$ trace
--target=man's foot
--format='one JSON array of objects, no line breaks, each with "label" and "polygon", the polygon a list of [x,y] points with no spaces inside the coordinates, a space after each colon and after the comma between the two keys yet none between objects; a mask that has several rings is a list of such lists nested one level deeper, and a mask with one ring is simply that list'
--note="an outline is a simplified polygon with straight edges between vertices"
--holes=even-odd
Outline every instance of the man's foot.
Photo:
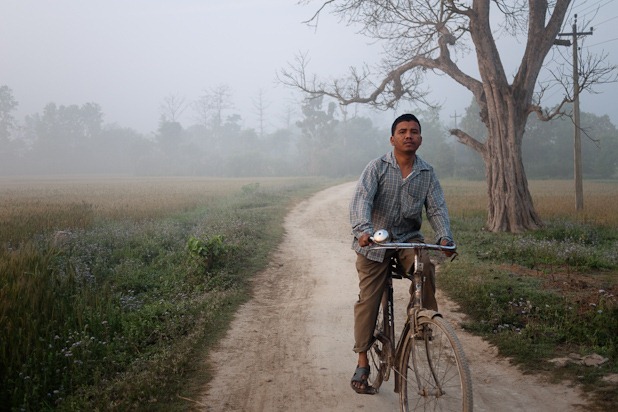
[{"label": "man's foot", "polygon": [[360,394],[375,394],[376,390],[368,384],[368,378],[370,374],[370,366],[365,367],[357,366],[357,367],[353,376],[350,383],[352,388],[356,392]]}]

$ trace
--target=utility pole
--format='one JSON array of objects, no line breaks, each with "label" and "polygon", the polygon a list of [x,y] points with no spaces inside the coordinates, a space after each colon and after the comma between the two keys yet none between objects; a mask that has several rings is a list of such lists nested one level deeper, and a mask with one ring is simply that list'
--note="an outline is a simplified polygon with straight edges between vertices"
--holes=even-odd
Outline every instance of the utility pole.
[{"label": "utility pole", "polygon": [[461,115],[457,115],[457,113],[455,110],[454,115],[451,115],[450,117],[455,119],[455,128],[458,128],[458,120],[457,122],[458,117],[461,117]]},{"label": "utility pole", "polygon": [[574,94],[573,98],[574,142],[574,170],[576,210],[579,211],[584,209],[583,200],[582,165],[581,152],[581,134],[580,119],[579,96],[580,92],[578,62],[578,47],[577,42],[578,36],[593,34],[592,27],[589,32],[577,32],[577,15],[576,13],[571,33],[559,33],[558,36],[572,36],[572,41],[555,39],[554,44],[568,46],[572,45],[573,49],[573,76]]},{"label": "utility pole", "polygon": [[[453,174],[456,178],[457,174],[457,150],[459,145],[456,145],[453,154],[454,154],[453,163]],[[449,116],[455,119],[455,127],[457,130],[458,126],[458,122],[457,119],[461,116],[456,114],[458,113],[455,110],[454,115]]]}]

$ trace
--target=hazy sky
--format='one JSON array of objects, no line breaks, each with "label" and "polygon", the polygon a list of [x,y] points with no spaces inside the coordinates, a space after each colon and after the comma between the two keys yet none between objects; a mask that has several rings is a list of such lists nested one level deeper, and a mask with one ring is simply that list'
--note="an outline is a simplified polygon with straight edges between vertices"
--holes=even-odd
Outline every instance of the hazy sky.
[{"label": "hazy sky", "polygon": [[[317,30],[302,24],[318,8],[319,0],[308,6],[298,5],[295,0],[0,0],[0,84],[9,86],[19,104],[18,118],[41,111],[48,102],[65,105],[93,102],[101,104],[106,123],[115,123],[146,133],[156,130],[163,99],[171,93],[193,102],[205,91],[221,85],[229,86],[236,109],[243,117],[245,127],[257,127],[254,103],[261,89],[268,105],[267,112],[271,130],[282,125],[283,107],[299,96],[275,82],[276,73],[294,59],[299,52],[308,52],[311,59],[310,70],[327,77],[336,77],[346,73],[349,66],[378,61],[380,49],[333,17],[323,17]],[[593,53],[608,52],[611,63],[618,64],[618,35],[614,29],[618,21],[618,1],[612,0],[574,1],[573,11],[579,13],[579,20],[595,27],[593,36],[586,36],[583,44]],[[432,97],[444,105],[443,118],[462,113],[471,100],[470,93],[447,78],[434,78],[429,80],[433,92]],[[605,86],[603,94],[582,96],[581,110],[609,115],[618,124],[618,107],[615,103],[618,84]],[[192,112],[188,108],[181,119],[184,127],[194,123]]]}]

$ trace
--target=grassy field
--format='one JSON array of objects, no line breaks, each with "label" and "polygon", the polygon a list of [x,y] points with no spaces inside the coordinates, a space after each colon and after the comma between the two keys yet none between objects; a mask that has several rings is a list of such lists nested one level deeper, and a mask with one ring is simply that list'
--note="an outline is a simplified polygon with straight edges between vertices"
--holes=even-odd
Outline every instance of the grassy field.
[{"label": "grassy field", "polygon": [[[222,333],[238,305],[249,297],[248,278],[266,265],[270,252],[281,238],[283,217],[293,203],[335,182],[316,179],[44,178],[36,180],[0,179],[0,410],[186,410],[186,398],[192,398],[208,376],[208,370],[195,362]],[[527,371],[546,374],[552,379],[567,379],[583,384],[601,410],[614,410],[617,404],[616,386],[602,379],[618,370],[617,356],[618,306],[616,302],[618,265],[618,182],[585,182],[585,212],[575,214],[571,181],[536,181],[530,183],[536,207],[547,225],[537,232],[515,235],[483,232],[486,204],[484,182],[443,181],[461,256],[442,270],[438,286],[446,290],[470,316],[466,328],[487,338]],[[592,353],[609,360],[594,368],[577,361]],[[564,367],[556,367],[551,358],[572,358]]]},{"label": "grassy field", "polygon": [[0,403],[0,410],[186,410],[186,403],[180,396],[191,396],[194,389],[185,382],[205,382],[209,372],[193,360],[205,358],[203,351],[219,337],[237,306],[249,297],[248,278],[266,265],[270,251],[281,240],[283,215],[294,202],[332,183],[316,179],[120,179],[49,179],[35,180],[0,180]]},{"label": "grassy field", "polygon": [[[544,220],[566,219],[582,223],[589,223],[608,226],[618,226],[618,212],[615,203],[618,196],[618,181],[585,181],[584,186],[584,210],[575,214],[575,205],[574,182],[564,180],[540,180],[529,182],[529,188],[531,192],[536,210]],[[476,181],[446,181],[442,182],[451,215],[456,218],[466,219],[470,217],[481,217],[483,223],[486,217],[487,203],[486,186],[484,182]]]},{"label": "grassy field", "polygon": [[[484,182],[442,182],[453,221],[453,230],[461,252],[457,261],[444,267],[438,285],[458,302],[469,318],[465,328],[485,337],[499,348],[501,353],[527,372],[542,373],[552,380],[566,380],[584,385],[585,390],[599,410],[616,410],[618,406],[618,386],[605,379],[618,373],[618,212],[615,206],[618,202],[618,181],[585,182],[584,211],[576,213],[573,186],[571,181],[531,181],[530,186],[536,208],[546,225],[538,231],[522,234],[493,234],[482,231],[486,198]],[[597,366],[585,366],[584,360],[593,360],[596,354],[603,364]]]}]

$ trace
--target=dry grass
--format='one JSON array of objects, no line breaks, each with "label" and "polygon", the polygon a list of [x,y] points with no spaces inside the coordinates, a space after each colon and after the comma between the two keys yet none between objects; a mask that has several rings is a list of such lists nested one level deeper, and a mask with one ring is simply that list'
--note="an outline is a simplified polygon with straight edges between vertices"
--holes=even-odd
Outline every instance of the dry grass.
[{"label": "dry grass", "polygon": [[64,208],[68,204],[84,203],[92,206],[98,216],[116,218],[121,216],[126,217],[140,218],[166,213],[172,210],[186,210],[207,202],[212,199],[238,191],[244,186],[253,182],[259,182],[262,187],[278,183],[279,179],[249,179],[181,178],[158,177],[154,178],[94,178],[90,177],[78,178],[63,178],[15,179],[0,178],[0,218],[5,219],[28,213],[39,213],[51,208]]},{"label": "dry grass", "polygon": [[[537,212],[546,220],[566,218],[575,220],[603,225],[618,226],[618,214],[615,206],[618,202],[618,181],[584,181],[584,211],[577,213],[575,207],[574,182],[566,180],[540,180],[529,182],[529,186]],[[465,218],[480,215],[484,216],[487,209],[487,201],[486,184],[482,181],[466,181],[446,180],[442,182],[450,212],[454,217]]]},{"label": "dry grass", "polygon": [[580,221],[610,226],[618,226],[618,214],[615,206],[618,202],[618,181],[584,181],[583,185],[584,191],[584,211],[577,213],[575,209],[575,200],[574,185],[573,181],[557,180],[530,182],[530,187],[537,210],[543,219],[554,218],[576,218]]},{"label": "dry grass", "polygon": [[[121,218],[140,219],[161,216],[171,211],[190,210],[215,198],[238,191],[246,185],[257,182],[264,188],[280,185],[283,179],[250,178],[236,179],[169,177],[137,178],[96,178],[90,177],[44,178],[0,178],[0,223],[19,221],[26,222],[36,216],[44,216],[43,222],[54,223],[56,214],[66,214],[67,209],[73,208],[76,212],[71,214],[71,224],[81,226],[96,218],[117,219]],[[565,217],[602,224],[618,225],[618,214],[613,205],[618,204],[618,181],[584,181],[584,212],[576,214],[574,208],[574,195],[573,182],[565,180],[542,180],[529,183],[536,209],[544,219],[549,219]],[[487,197],[485,181],[471,181],[445,180],[442,182],[451,214],[458,217],[465,217],[485,214],[487,209]],[[77,217],[81,212],[83,222]]]},{"label": "dry grass", "polygon": [[121,220],[126,219],[135,220],[156,218],[170,213],[186,211],[207,204],[213,200],[240,191],[244,186],[259,183],[261,189],[289,184],[293,179],[261,178],[229,179],[211,178],[163,177],[142,178],[122,177],[43,177],[39,178],[0,178],[0,225],[3,229],[0,235],[0,244],[11,243],[20,243],[38,233],[56,230],[63,230],[89,227],[95,221],[101,219]]}]

